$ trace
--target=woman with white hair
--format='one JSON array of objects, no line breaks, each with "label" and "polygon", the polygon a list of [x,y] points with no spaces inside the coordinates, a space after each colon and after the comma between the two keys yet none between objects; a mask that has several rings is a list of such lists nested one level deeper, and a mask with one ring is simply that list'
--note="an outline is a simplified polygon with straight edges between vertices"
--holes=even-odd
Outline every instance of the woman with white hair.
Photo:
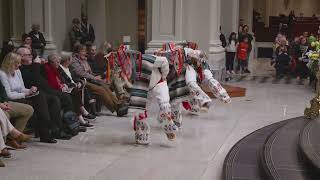
[{"label": "woman with white hair", "polygon": [[58,70],[60,67],[60,57],[56,54],[52,54],[48,56],[48,63],[44,65],[44,70],[45,68],[48,83],[50,87],[58,91],[60,91],[66,94],[72,98],[71,103],[73,106],[72,110],[77,114],[79,120],[81,125],[85,127],[94,127],[89,122],[85,121],[83,117],[85,117],[88,119],[92,120],[96,118],[96,117],[88,113],[84,107],[82,100],[82,89],[81,91],[82,84],[78,83],[73,83],[65,84],[61,78],[60,74]]}]

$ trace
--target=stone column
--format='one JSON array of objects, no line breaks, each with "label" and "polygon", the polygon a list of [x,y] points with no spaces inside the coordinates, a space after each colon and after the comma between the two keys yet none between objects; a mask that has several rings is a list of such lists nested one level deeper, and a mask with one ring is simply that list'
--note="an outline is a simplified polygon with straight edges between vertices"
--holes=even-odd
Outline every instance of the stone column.
[{"label": "stone column", "polygon": [[241,17],[244,21],[244,24],[248,25],[250,27],[250,31],[252,32],[252,28],[253,22],[252,23],[253,17],[253,0],[241,0],[240,7],[241,11],[240,12],[240,19]]},{"label": "stone column", "polygon": [[223,79],[223,76],[225,68],[225,50],[222,46],[222,44],[219,37],[220,33],[220,29],[221,4],[221,0],[210,0],[210,31],[209,52],[209,63],[211,66],[213,72],[216,79],[219,80]]},{"label": "stone column", "polygon": [[231,32],[236,32],[238,31],[239,21],[239,0],[224,0],[222,1],[221,2],[221,21],[222,33],[224,33],[227,38],[229,36]]},{"label": "stone column", "polygon": [[10,14],[11,14],[10,19],[10,27],[11,25],[10,32],[10,39],[14,44],[15,46],[19,46],[21,43],[21,37],[24,32],[24,14],[22,13],[24,9],[23,2],[24,1],[17,0],[13,0],[11,1],[11,5]]},{"label": "stone column", "polygon": [[31,29],[32,24],[39,24],[40,26],[41,31],[43,31],[47,44],[45,48],[45,53],[44,51],[45,56],[51,53],[54,53],[57,49],[53,39],[52,32],[53,28],[52,15],[53,17],[52,8],[52,0],[26,0],[24,1],[25,5],[25,32],[29,32]]},{"label": "stone column", "polygon": [[271,12],[273,7],[272,6],[272,1],[270,0],[266,0],[266,11],[265,16],[266,20],[265,21],[266,27],[269,27],[269,17],[271,16]]},{"label": "stone column", "polygon": [[152,0],[152,40],[148,44],[148,48],[147,53],[152,53],[153,51],[162,47],[163,42],[173,41],[174,42],[178,42],[182,41],[182,26],[183,0]]}]

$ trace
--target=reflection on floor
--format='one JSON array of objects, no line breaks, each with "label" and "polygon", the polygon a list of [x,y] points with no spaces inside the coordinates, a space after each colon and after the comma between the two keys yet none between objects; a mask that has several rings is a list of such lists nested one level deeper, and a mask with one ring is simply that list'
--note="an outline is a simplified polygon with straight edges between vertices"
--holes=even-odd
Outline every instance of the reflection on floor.
[{"label": "reflection on floor", "polygon": [[[54,179],[65,180],[75,179],[80,180],[90,179],[95,180],[144,180],[148,179],[157,180],[217,180],[221,179],[223,163],[226,155],[233,145],[243,137],[256,130],[267,125],[286,119],[303,115],[303,111],[313,95],[313,90],[306,85],[304,86],[293,83],[288,84],[284,83],[275,84],[271,83],[258,83],[250,78],[264,76],[272,77],[272,72],[262,68],[268,67],[264,60],[260,60],[252,63],[258,70],[254,72],[252,77],[246,77],[250,80],[236,81],[230,81],[231,85],[247,88],[246,97],[234,98],[231,104],[227,105],[215,100],[209,113],[203,114],[199,117],[190,115],[184,112],[184,125],[175,142],[168,142],[165,136],[161,131],[155,119],[151,119],[152,123],[152,144],[148,146],[138,146],[134,145],[133,132],[131,126],[131,116],[120,118],[113,116],[100,117],[95,124],[96,128],[80,135],[69,141],[61,141],[56,145],[43,144],[36,142],[30,143],[27,150],[13,152],[13,158],[4,161],[8,167],[0,169],[1,180],[23,179],[48,180]],[[152,104],[150,110],[154,115],[157,111],[156,106]]]}]

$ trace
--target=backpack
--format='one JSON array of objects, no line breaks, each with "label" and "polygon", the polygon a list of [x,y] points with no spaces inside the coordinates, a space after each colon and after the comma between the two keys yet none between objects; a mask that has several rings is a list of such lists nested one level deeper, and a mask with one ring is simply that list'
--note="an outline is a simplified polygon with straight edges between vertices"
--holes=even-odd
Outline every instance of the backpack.
[{"label": "backpack", "polygon": [[80,125],[80,122],[78,121],[76,113],[72,112],[73,111],[69,111],[63,114],[63,119],[66,124],[67,127],[70,132],[75,135],[78,134]]}]

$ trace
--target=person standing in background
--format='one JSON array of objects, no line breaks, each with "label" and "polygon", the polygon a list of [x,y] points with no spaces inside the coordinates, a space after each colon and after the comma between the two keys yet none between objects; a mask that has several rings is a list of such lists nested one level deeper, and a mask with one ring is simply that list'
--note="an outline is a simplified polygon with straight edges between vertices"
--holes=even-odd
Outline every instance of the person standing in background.
[{"label": "person standing in background", "polygon": [[81,16],[81,31],[84,36],[83,38],[84,44],[91,43],[91,44],[94,43],[95,39],[95,32],[93,26],[90,24],[88,24],[88,16],[83,14]]},{"label": "person standing in background", "polygon": [[246,37],[248,41],[248,48],[247,57],[246,64],[245,73],[251,73],[248,68],[250,56],[251,52],[253,47],[252,48],[253,34],[252,36],[249,32],[249,26],[244,24],[242,33],[239,33],[239,38],[238,36],[239,42],[243,42]]},{"label": "person standing in background", "polygon": [[45,45],[46,47],[46,41],[43,35],[44,34],[40,32],[40,25],[38,24],[33,24],[32,26],[32,30],[33,31],[29,32],[29,36],[31,37],[32,41],[31,47],[36,51],[38,55],[43,56]]},{"label": "person standing in background", "polygon": [[226,48],[226,68],[227,74],[235,74],[234,69],[234,61],[237,49],[238,42],[237,39],[237,34],[234,32],[232,32],[229,37],[229,39],[228,44]]}]

